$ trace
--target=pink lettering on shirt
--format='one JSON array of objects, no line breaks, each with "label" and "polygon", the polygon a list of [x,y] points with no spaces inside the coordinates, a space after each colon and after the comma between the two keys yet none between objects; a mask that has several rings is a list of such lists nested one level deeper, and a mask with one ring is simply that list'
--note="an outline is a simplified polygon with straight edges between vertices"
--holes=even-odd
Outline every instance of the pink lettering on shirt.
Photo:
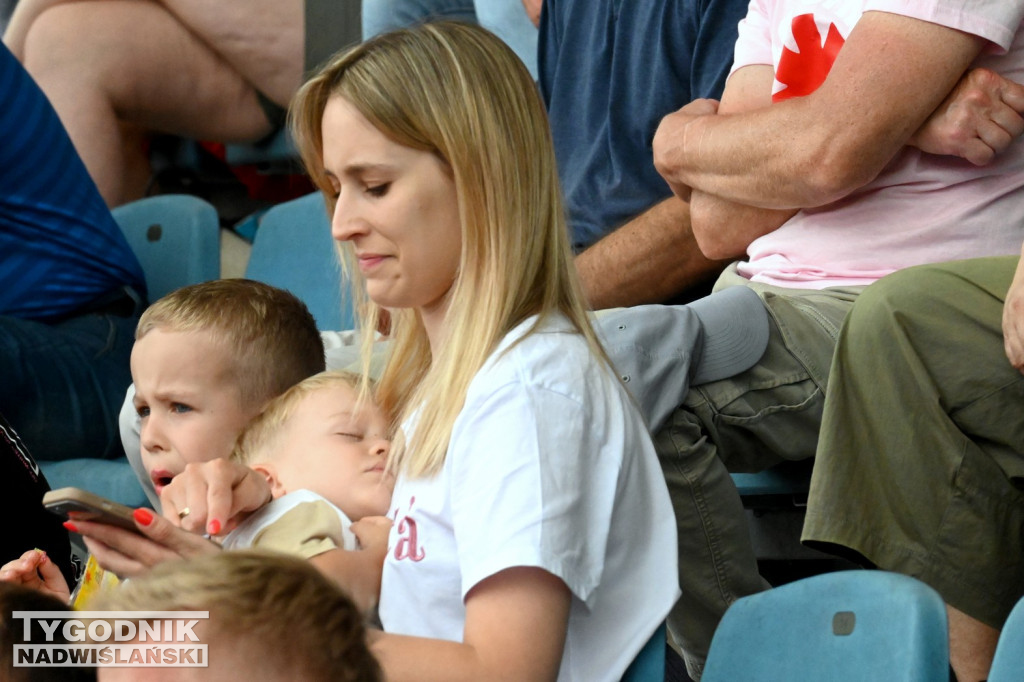
[{"label": "pink lettering on shirt", "polygon": [[419,544],[417,525],[415,519],[411,517],[412,510],[415,503],[415,497],[411,497],[409,505],[409,511],[402,517],[398,519],[399,509],[395,509],[396,528],[399,538],[395,546],[394,555],[395,559],[399,561],[407,559],[418,562],[425,558],[425,550]]}]

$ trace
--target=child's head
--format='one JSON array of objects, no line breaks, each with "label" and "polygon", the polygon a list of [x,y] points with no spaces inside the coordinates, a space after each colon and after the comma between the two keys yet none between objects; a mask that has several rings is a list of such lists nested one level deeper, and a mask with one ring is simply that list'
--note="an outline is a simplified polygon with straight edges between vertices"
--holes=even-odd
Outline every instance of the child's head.
[{"label": "child's head", "polygon": [[[201,643],[208,645],[209,668],[190,670],[202,673],[202,679],[284,680],[288,679],[327,680],[342,682],[378,682],[383,678],[378,664],[368,649],[361,614],[349,598],[307,561],[281,554],[252,551],[228,551],[181,561],[167,561],[156,566],[147,573],[105,593],[93,610],[118,611],[209,611],[209,621],[201,621],[193,630]],[[137,679],[139,668],[101,667],[99,680]],[[191,669],[167,668],[180,674]]]},{"label": "child's head", "polygon": [[155,302],[140,318],[130,364],[136,393],[133,401],[141,420],[141,451],[143,463],[158,491],[188,463],[229,456],[234,442],[246,423],[269,400],[297,382],[324,369],[324,348],[314,320],[302,302],[289,292],[254,281],[228,278],[180,288]]},{"label": "child's head", "polygon": [[[29,638],[25,637],[25,620],[21,618],[15,619],[12,614],[17,611],[42,612],[67,612],[68,618],[73,615],[72,609],[66,602],[39,590],[11,582],[0,581],[0,677],[8,682],[84,682],[97,679],[94,668],[58,667],[14,667],[15,657],[13,648],[17,645],[36,645],[47,642],[47,634],[38,619],[30,620]],[[53,645],[67,644],[67,640],[62,628],[56,628],[51,632]]]},{"label": "child's head", "polygon": [[390,503],[394,479],[384,471],[390,446],[387,420],[379,408],[370,400],[359,402],[357,390],[358,376],[344,372],[325,372],[304,380],[270,402],[263,411],[253,419],[240,436],[231,458],[264,474],[275,498],[300,489],[310,490],[329,500],[353,520],[369,516],[386,514]]},{"label": "child's head", "polygon": [[574,269],[546,112],[529,73],[511,50],[488,31],[464,24],[437,22],[378,36],[333,59],[297,93],[292,109],[294,134],[308,171],[327,198],[335,238],[346,243],[343,251],[360,266],[353,280],[356,297],[364,291],[377,306],[362,306],[364,334],[376,329],[381,305],[392,312],[393,351],[376,390],[380,406],[398,423],[418,410],[419,424],[408,448],[397,441],[392,457],[412,476],[436,472],[443,460],[454,421],[463,404],[470,382],[503,337],[531,315],[564,314],[600,354],[601,350],[586,318],[584,302]]}]

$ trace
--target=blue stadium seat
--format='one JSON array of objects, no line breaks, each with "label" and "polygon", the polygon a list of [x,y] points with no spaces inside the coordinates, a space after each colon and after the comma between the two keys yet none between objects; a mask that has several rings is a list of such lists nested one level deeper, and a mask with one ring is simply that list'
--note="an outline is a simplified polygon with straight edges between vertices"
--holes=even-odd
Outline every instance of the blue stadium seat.
[{"label": "blue stadium seat", "polygon": [[992,667],[988,677],[988,682],[1018,682],[1024,674],[1024,598],[1016,604],[1003,627],[999,638]]},{"label": "blue stadium seat", "polygon": [[654,633],[627,669],[621,682],[665,682],[665,664],[667,628],[663,623]]},{"label": "blue stadium seat", "polygon": [[219,218],[214,207],[203,199],[188,195],[160,195],[139,200],[113,209],[112,213],[141,264],[145,275],[150,301],[155,301],[178,287],[219,278],[220,272],[220,231]]},{"label": "blue stadium seat", "polygon": [[264,215],[256,232],[246,274],[247,278],[264,282],[290,291],[307,304],[322,332],[352,329],[355,325],[353,310],[344,281],[322,195],[315,193],[275,206]]},{"label": "blue stadium seat", "polygon": [[702,682],[735,682],[743,679],[764,682],[846,682],[876,680],[891,682],[931,682],[948,679],[948,631],[945,606],[939,594],[919,580],[895,573],[862,570],[834,572],[803,579],[735,601],[724,616],[714,635]]},{"label": "blue stadium seat", "polygon": [[813,459],[804,461],[784,462],[758,473],[735,473],[731,475],[741,496],[744,500],[744,505],[749,508],[758,508],[770,506],[804,507],[806,502]]},{"label": "blue stadium seat", "polygon": [[150,506],[148,500],[134,471],[126,459],[112,460],[89,458],[79,458],[61,461],[51,461],[39,460],[38,463],[51,489],[73,486],[89,491],[130,507]]}]

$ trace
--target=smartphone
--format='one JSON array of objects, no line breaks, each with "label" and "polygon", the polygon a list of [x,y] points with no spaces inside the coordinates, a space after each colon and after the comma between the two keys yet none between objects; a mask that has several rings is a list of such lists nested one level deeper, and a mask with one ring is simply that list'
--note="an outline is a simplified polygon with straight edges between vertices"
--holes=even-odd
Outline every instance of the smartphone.
[{"label": "smartphone", "polygon": [[71,521],[79,520],[111,524],[131,531],[139,532],[134,520],[133,509],[76,487],[66,487],[45,492],[42,504],[50,511]]}]

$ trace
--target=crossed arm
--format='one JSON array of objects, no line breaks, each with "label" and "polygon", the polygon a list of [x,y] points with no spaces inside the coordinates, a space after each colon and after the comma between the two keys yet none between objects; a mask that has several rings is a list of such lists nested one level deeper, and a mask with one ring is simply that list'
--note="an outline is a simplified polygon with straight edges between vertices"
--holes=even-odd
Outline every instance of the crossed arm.
[{"label": "crossed arm", "polygon": [[714,101],[699,100],[664,118],[654,140],[655,164],[679,197],[691,197],[693,228],[698,241],[707,254],[719,258],[740,255],[752,240],[775,229],[798,209],[829,204],[872,181],[904,146],[915,145],[927,152],[958,155],[977,163],[984,162],[1021,132],[1020,110],[1024,110],[1024,88],[985,71],[964,74],[985,43],[978,37],[919,20],[881,12],[867,12],[851,32],[824,83],[813,94],[769,105],[773,74],[770,66],[741,68],[729,79],[720,108]]}]

